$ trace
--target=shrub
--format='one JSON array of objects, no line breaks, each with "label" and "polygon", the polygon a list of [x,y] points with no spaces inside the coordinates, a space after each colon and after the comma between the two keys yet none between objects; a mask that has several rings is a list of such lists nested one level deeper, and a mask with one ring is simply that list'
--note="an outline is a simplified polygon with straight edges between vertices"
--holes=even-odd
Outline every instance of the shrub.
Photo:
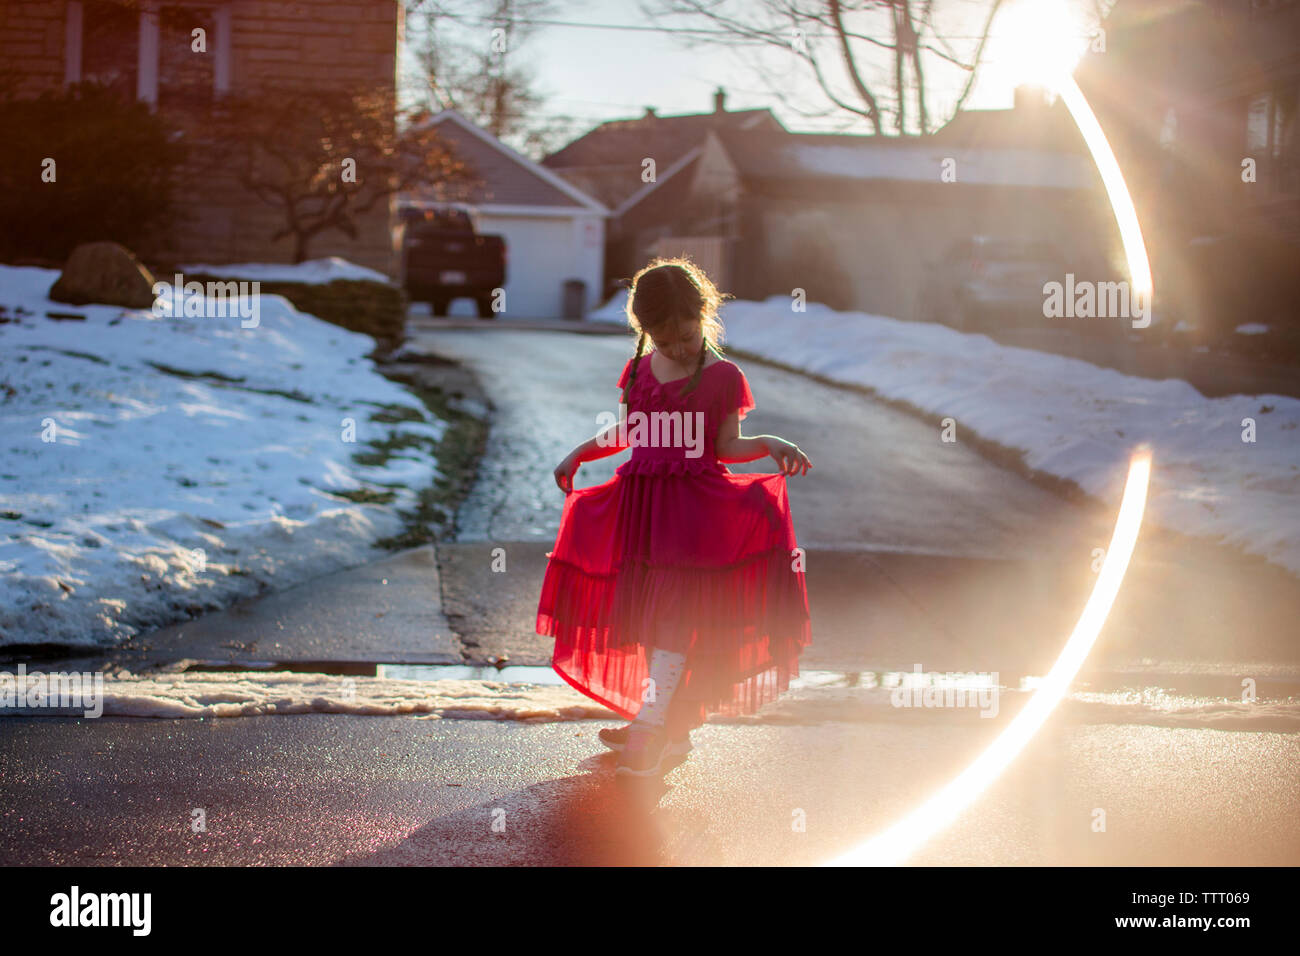
[{"label": "shrub", "polygon": [[[114,241],[147,255],[173,221],[175,178],[185,153],[173,138],[174,130],[142,102],[129,101],[95,84],[79,84],[24,100],[8,96],[0,100],[0,128],[8,132],[0,141],[0,259],[61,263],[77,244],[102,240]],[[47,158],[54,160],[54,182],[42,181]]]},{"label": "shrub", "polygon": [[[265,294],[283,295],[299,310],[341,327],[372,336],[382,348],[394,348],[403,341],[408,302],[402,290],[393,285],[371,280],[335,280],[327,284],[269,281],[260,281],[260,291]],[[227,281],[230,277],[215,275],[185,275],[186,282]]]}]

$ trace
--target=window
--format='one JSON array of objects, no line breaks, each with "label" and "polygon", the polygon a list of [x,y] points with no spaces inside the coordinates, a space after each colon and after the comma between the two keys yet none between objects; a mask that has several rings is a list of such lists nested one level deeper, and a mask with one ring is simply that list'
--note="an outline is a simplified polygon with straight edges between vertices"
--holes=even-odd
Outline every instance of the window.
[{"label": "window", "polygon": [[1271,103],[1271,95],[1266,92],[1252,97],[1247,103],[1246,130],[1246,141],[1245,146],[1248,151],[1267,151],[1269,143]]},{"label": "window", "polygon": [[[159,107],[165,109],[178,106],[205,105],[212,101],[215,91],[215,16],[210,8],[182,6],[162,6],[159,11],[157,85]],[[204,51],[196,51],[194,30],[202,30]]]},{"label": "window", "polygon": [[91,82],[108,87],[124,98],[133,99],[137,96],[139,52],[138,45],[140,31],[137,12],[107,0],[87,0],[81,7],[81,57],[79,77],[83,82]]},{"label": "window", "polygon": [[1259,180],[1268,190],[1293,195],[1300,191],[1300,146],[1297,142],[1296,128],[1298,89],[1279,89],[1256,95],[1247,102],[1246,119],[1246,150],[1257,159],[1260,167]]},{"label": "window", "polygon": [[[139,0],[128,5],[119,0],[68,0],[67,13],[65,81],[71,83],[82,81],[101,83],[130,96],[168,107],[205,103],[230,88],[231,5],[217,0],[204,5]],[[194,29],[203,29],[206,52],[194,51]]]}]

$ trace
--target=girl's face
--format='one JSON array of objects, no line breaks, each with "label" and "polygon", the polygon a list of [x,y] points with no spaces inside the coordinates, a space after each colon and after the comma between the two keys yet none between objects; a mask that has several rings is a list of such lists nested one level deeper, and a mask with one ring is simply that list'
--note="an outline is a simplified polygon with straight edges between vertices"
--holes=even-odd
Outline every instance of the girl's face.
[{"label": "girl's face", "polygon": [[687,322],[667,323],[655,333],[650,333],[656,349],[678,365],[687,365],[697,357],[703,345],[703,335],[701,322]]}]

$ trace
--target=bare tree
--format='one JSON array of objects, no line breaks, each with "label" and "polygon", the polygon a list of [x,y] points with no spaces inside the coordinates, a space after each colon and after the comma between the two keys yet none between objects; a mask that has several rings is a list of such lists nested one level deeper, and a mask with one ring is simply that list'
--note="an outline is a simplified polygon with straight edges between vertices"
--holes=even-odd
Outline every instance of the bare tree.
[{"label": "bare tree", "polygon": [[335,229],[354,239],[358,236],[357,219],[397,192],[421,186],[433,186],[449,198],[460,198],[476,181],[472,172],[438,136],[436,128],[395,122],[391,91],[364,93],[287,90],[224,98],[214,112],[213,131],[222,148],[213,155],[250,193],[282,214],[284,223],[270,237],[273,241],[292,236],[294,262],[305,261],[313,237]]},{"label": "bare tree", "polygon": [[[733,4],[723,0],[660,0],[643,12],[657,20],[674,17],[708,24],[708,30],[682,30],[686,43],[779,48],[792,54],[805,64],[834,111],[845,112],[867,123],[878,136],[891,126],[895,133],[930,132],[960,110],[971,93],[988,42],[990,29],[1003,0],[979,0],[961,5],[959,13],[973,33],[946,37],[936,25],[939,8],[954,6],[937,0],[745,0]],[[927,93],[927,64],[937,64],[966,74],[959,96],[937,121]],[[785,106],[808,116],[789,96],[787,83],[776,82],[760,64],[755,69]]]},{"label": "bare tree", "polygon": [[556,148],[572,130],[574,121],[561,116],[545,120],[539,112],[544,99],[533,87],[533,74],[519,63],[520,49],[536,28],[535,21],[552,13],[552,0],[456,0],[450,5],[434,0],[407,0],[408,45],[417,65],[416,85],[422,88],[424,105],[433,110],[454,108],[504,142],[509,142],[522,152],[539,157]]}]

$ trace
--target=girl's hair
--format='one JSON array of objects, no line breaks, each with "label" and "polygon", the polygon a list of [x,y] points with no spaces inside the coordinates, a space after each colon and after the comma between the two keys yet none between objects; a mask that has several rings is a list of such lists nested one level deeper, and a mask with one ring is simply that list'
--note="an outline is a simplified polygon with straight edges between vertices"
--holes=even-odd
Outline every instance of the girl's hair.
[{"label": "girl's hair", "polygon": [[700,379],[707,351],[711,349],[720,356],[724,328],[716,313],[724,299],[733,297],[719,292],[701,268],[685,257],[656,258],[632,278],[625,311],[630,329],[638,335],[638,343],[629,378],[623,392],[622,403],[626,403],[650,334],[673,323],[697,321],[701,324],[704,339],[693,374],[679,394],[683,397],[695,389]]}]

